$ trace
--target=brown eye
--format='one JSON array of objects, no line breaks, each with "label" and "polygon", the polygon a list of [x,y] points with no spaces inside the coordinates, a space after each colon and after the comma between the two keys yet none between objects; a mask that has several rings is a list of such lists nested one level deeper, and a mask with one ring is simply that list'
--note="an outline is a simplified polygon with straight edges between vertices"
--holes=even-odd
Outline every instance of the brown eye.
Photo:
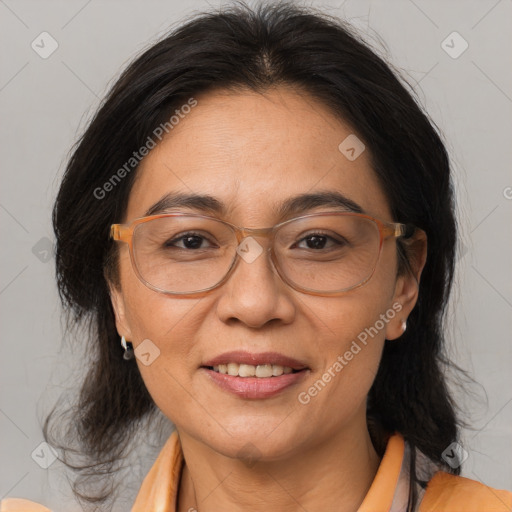
[{"label": "brown eye", "polygon": [[[204,249],[208,247],[202,247],[203,242],[210,243],[207,238],[202,235],[194,233],[187,233],[181,236],[176,237],[168,241],[163,245],[167,248],[190,249],[190,250],[197,249]],[[176,244],[182,244],[181,246]]]},{"label": "brown eye", "polygon": [[[330,236],[323,233],[312,233],[304,237],[293,247],[297,246],[299,248],[315,250],[319,250],[331,248],[334,246],[337,247],[343,246],[344,242],[340,240],[337,240]],[[306,245],[306,247],[300,247],[300,244],[304,242]]]}]

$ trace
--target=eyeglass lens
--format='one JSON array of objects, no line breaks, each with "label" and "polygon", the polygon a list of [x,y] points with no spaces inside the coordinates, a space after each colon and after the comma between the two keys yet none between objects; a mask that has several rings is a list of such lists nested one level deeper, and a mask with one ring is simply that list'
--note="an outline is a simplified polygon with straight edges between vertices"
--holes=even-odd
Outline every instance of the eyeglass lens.
[{"label": "eyeglass lens", "polygon": [[[274,234],[273,247],[276,266],[285,280],[300,288],[321,292],[339,291],[357,286],[371,275],[378,259],[380,247],[380,233],[376,223],[367,218],[349,215],[321,215],[295,219],[280,226]],[[169,293],[191,293],[211,288],[222,281],[232,266],[237,255],[238,242],[235,232],[230,226],[214,219],[184,215],[158,218],[140,224],[134,229],[133,248],[134,262],[142,279],[155,288]],[[264,246],[266,241],[254,237],[250,245],[252,253],[258,245]],[[238,252],[247,262],[255,260],[244,258],[244,253]]]}]

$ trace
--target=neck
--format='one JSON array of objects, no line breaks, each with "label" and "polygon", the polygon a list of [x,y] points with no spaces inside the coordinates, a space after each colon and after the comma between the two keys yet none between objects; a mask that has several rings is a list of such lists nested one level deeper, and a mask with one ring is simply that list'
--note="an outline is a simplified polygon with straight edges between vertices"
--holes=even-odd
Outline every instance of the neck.
[{"label": "neck", "polygon": [[251,512],[267,511],[271,503],[273,511],[294,512],[309,510],[332,510],[357,511],[374,479],[380,460],[372,445],[368,430],[364,428],[357,432],[343,433],[306,449],[285,459],[249,463],[223,456],[202,443],[181,433],[180,436],[185,462],[179,488],[177,512],[212,512],[222,510],[226,512],[244,511]]}]

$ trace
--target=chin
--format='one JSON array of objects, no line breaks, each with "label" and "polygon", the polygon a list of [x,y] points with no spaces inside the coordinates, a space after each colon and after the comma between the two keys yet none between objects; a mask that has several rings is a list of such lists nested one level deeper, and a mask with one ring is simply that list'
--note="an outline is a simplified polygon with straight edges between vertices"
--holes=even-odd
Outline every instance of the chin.
[{"label": "chin", "polygon": [[285,458],[298,448],[302,443],[305,432],[298,426],[294,429],[292,424],[286,426],[289,428],[283,428],[283,417],[274,422],[269,422],[267,418],[254,422],[252,418],[248,418],[228,425],[226,430],[219,428],[212,437],[212,431],[205,439],[203,431],[200,440],[217,452],[227,457],[244,460],[275,460]]}]

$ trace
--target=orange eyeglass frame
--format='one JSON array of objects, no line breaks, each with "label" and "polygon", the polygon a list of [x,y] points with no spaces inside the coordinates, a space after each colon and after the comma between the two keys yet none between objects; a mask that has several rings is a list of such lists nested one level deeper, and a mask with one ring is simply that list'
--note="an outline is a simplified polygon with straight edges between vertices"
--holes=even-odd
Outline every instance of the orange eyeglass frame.
[{"label": "orange eyeglass frame", "polygon": [[273,251],[271,251],[271,259],[275,269],[283,281],[296,290],[316,296],[337,296],[362,286],[370,280],[374,273],[381,254],[383,242],[390,237],[411,240],[417,234],[426,238],[425,231],[410,224],[383,221],[369,215],[355,212],[336,212],[312,213],[288,219],[269,228],[251,228],[241,227],[215,217],[200,214],[181,212],[166,213],[137,218],[127,224],[111,224],[110,239],[128,244],[132,266],[139,279],[152,290],[169,295],[186,296],[196,296],[205,294],[223,284],[230,276],[239,258],[235,257],[224,278],[215,285],[206,289],[195,292],[171,292],[160,289],[145,280],[138,270],[134,257],[133,242],[133,234],[136,227],[146,222],[157,219],[180,216],[203,218],[219,222],[231,228],[237,238],[237,243],[240,244],[245,237],[252,236],[263,237],[272,239],[275,232],[284,225],[300,219],[313,217],[338,215],[343,216],[352,216],[366,219],[376,223],[380,236],[379,251],[375,264],[367,278],[355,285],[346,289],[329,292],[323,292],[301,287],[290,281],[281,273]]}]

